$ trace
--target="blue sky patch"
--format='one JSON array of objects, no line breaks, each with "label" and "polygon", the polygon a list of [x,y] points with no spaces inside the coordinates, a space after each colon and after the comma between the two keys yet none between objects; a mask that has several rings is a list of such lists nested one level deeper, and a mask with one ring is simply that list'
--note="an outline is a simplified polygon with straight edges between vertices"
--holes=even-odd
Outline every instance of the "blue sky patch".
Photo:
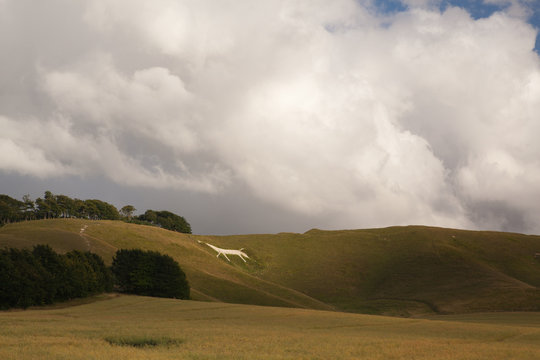
[{"label": "blue sky patch", "polygon": [[503,9],[504,7],[492,4],[484,4],[482,0],[443,0],[440,6],[441,11],[444,11],[447,7],[453,6],[463,8],[467,10],[471,16],[475,19],[486,18],[490,16],[494,13]]},{"label": "blue sky patch", "polygon": [[392,14],[398,12],[405,11],[407,10],[407,6],[403,4],[400,0],[375,0],[374,3],[376,7],[381,13],[386,14]]},{"label": "blue sky patch", "polygon": [[[443,11],[451,6],[456,6],[464,9],[469,12],[471,16],[475,19],[485,18],[490,16],[495,12],[503,10],[506,6],[491,4],[485,4],[483,0],[443,0],[440,6],[440,10]],[[406,11],[407,7],[401,0],[375,0],[374,3],[378,11],[384,14],[393,14],[397,12]],[[528,22],[538,30],[540,29],[540,0],[537,5],[531,7],[533,13]],[[535,47],[535,51],[540,54],[540,34],[537,34]]]}]

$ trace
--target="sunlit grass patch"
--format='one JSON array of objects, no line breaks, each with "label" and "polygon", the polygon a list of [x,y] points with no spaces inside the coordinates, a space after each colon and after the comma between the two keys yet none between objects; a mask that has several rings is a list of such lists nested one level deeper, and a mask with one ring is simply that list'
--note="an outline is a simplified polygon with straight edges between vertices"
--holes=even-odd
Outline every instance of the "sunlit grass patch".
[{"label": "sunlit grass patch", "polygon": [[110,336],[103,339],[111,345],[122,346],[127,346],[139,348],[154,347],[162,346],[167,347],[176,346],[180,345],[183,341],[179,339],[175,339],[167,337],[136,336]]}]

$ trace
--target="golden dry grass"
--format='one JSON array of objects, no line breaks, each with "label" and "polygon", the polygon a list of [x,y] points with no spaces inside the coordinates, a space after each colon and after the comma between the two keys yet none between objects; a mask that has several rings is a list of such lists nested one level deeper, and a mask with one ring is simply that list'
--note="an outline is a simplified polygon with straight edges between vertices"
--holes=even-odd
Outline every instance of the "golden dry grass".
[{"label": "golden dry grass", "polygon": [[[438,320],[405,319],[310,310],[188,301],[131,296],[120,296],[73,307],[4,312],[0,312],[0,359],[270,359],[494,359],[540,359],[540,313],[531,313],[525,318],[519,314],[491,314],[488,322],[480,315],[471,315],[460,319]],[[112,338],[119,339],[167,339],[162,344],[154,347],[135,347],[114,345],[106,340]]]}]

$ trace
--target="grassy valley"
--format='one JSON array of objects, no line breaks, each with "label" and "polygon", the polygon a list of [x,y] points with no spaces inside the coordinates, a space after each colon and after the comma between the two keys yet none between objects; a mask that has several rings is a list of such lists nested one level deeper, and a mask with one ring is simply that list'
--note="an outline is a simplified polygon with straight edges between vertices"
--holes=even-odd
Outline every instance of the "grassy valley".
[{"label": "grassy valley", "polygon": [[[206,236],[177,233],[158,228],[115,221],[92,221],[77,219],[53,219],[15,223],[0,228],[0,246],[17,247],[30,247],[34,244],[45,243],[60,252],[74,249],[95,251],[110,263],[116,250],[120,248],[138,248],[166,253],[178,261],[185,272],[192,288],[192,298],[196,300],[357,312],[406,316],[425,316],[432,314],[468,313],[483,311],[540,311],[540,260],[533,256],[540,251],[540,237],[498,232],[478,232],[416,226],[361,230],[328,231],[312,230],[302,234],[289,233],[227,236]],[[235,249],[244,248],[251,259],[246,263],[236,256],[230,256],[230,263],[207,246],[205,242],[224,248]]]}]

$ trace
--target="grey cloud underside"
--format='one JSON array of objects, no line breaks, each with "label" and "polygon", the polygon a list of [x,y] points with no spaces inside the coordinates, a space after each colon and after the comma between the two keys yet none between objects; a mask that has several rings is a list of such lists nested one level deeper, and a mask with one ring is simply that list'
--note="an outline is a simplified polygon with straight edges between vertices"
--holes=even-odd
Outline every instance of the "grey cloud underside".
[{"label": "grey cloud underside", "polygon": [[[540,133],[540,60],[533,50],[536,34],[515,8],[475,21],[464,10],[449,7],[444,13],[427,6],[425,1],[410,4],[410,10],[390,16],[377,15],[368,2],[334,1],[251,2],[189,1],[50,1],[45,4],[21,0],[0,1],[0,45],[10,55],[0,58],[0,151],[0,171],[5,178],[34,176],[46,183],[54,179],[77,179],[88,186],[96,182],[124,186],[149,207],[161,207],[140,195],[141,190],[161,195],[169,191],[192,206],[200,201],[234,218],[240,232],[262,228],[259,214],[283,211],[274,230],[302,230],[303,225],[338,228],[417,224],[540,232],[540,205],[532,200],[540,195],[540,144],[534,137]],[[203,210],[194,212],[195,223],[205,223]]]}]

